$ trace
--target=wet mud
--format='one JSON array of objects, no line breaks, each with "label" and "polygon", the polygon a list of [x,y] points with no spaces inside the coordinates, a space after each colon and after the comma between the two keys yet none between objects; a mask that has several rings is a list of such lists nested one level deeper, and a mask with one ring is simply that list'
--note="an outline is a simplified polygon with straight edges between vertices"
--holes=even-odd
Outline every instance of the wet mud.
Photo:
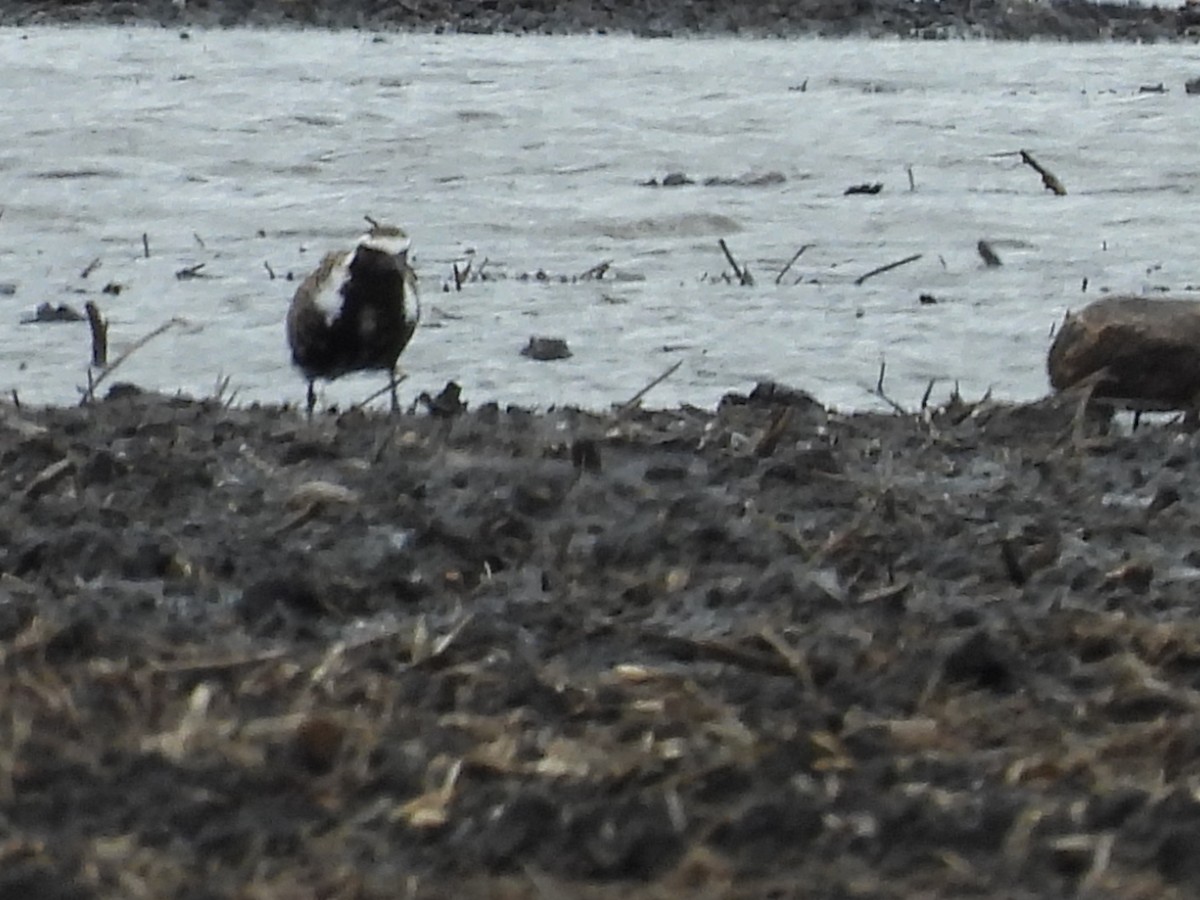
[{"label": "wet mud", "polygon": [[227,406],[118,388],[110,398],[77,408],[0,408],[0,897],[372,898],[419,897],[1189,897],[1199,892],[1200,628],[1194,609],[1200,561],[1197,434],[1170,420],[1096,434],[1070,394],[1023,406],[958,399],[914,414],[835,413],[801,392],[764,384],[711,410],[534,411],[444,402],[404,415],[351,412],[306,421],[295,409]]},{"label": "wet mud", "polygon": [[924,39],[962,38],[1158,41],[1193,35],[1200,22],[1200,11],[1191,6],[1148,7],[1123,3],[1058,0],[1054,2],[983,0],[812,0],[780,3],[731,3],[720,0],[649,0],[637,3],[593,2],[550,3],[539,0],[440,0],[433,2],[389,2],[358,0],[330,3],[313,0],[84,0],[73,4],[56,0],[3,0],[0,4],[0,24],[13,25],[78,23],[143,24],[207,27],[314,27],[450,33],[576,34],[622,33],[650,37],[698,35],[795,36],[897,36]]}]

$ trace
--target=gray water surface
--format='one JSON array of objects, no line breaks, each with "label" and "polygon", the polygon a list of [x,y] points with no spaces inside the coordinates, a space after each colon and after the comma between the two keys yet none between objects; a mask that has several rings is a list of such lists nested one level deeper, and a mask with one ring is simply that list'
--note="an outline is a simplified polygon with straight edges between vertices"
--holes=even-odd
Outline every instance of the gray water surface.
[{"label": "gray water surface", "polygon": [[[881,360],[887,363],[887,393],[914,406],[931,378],[959,381],[964,394],[1026,399],[1045,393],[1044,358],[1052,325],[1104,289],[1142,293],[1200,285],[1200,222],[1191,197],[1200,180],[1199,97],[1186,97],[1182,81],[1200,74],[1200,49],[1190,46],[703,40],[640,40],[631,38],[392,35],[377,40],[367,33],[203,31],[112,29],[0,29],[0,102],[7,140],[0,148],[0,278],[13,292],[1,297],[0,390],[30,402],[74,402],[87,375],[87,325],[18,325],[41,302],[82,304],[94,298],[111,320],[112,355],[174,315],[187,321],[132,355],[119,376],[151,388],[205,395],[225,376],[240,400],[300,400],[304,389],[286,351],[281,323],[295,283],[325,252],[354,240],[366,214],[409,228],[423,285],[424,323],[404,357],[406,398],[457,379],[471,401],[600,406],[627,398],[676,360],[683,365],[647,402],[708,404],[765,376],[807,388],[832,405],[868,407]],[[700,180],[778,173],[784,180],[762,186],[643,187],[640,183],[675,170]],[[575,356],[556,363],[533,363],[517,353],[533,334],[566,337]],[[1013,151],[1026,147],[1065,182],[1069,195],[1053,197]],[[443,293],[453,265],[485,260],[494,279]],[[356,375],[326,390],[328,401],[360,400],[383,381]],[[719,238],[754,272],[755,287],[726,283]],[[855,278],[875,267],[919,252],[922,259],[855,285]],[[985,269],[974,248],[981,237],[991,241],[1005,265]],[[559,284],[605,260],[613,263],[603,280]],[[846,186],[882,181],[878,196],[842,196]],[[812,244],[779,285],[774,278],[802,244]],[[177,279],[176,271],[201,263],[203,278]],[[1138,86],[1161,83],[1167,93],[1139,93]],[[547,282],[520,278],[543,270]]]}]

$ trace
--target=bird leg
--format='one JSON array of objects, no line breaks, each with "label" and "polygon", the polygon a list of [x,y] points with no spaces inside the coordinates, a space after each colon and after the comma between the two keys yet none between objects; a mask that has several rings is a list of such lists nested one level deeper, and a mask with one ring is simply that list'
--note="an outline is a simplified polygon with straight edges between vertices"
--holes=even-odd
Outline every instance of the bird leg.
[{"label": "bird leg", "polygon": [[314,386],[314,380],[310,379],[307,386],[307,418],[311,420],[316,401],[316,398]]},{"label": "bird leg", "polygon": [[398,399],[397,389],[398,381],[396,368],[392,367],[389,371],[389,382],[392,413],[396,413],[400,411],[400,405]]}]

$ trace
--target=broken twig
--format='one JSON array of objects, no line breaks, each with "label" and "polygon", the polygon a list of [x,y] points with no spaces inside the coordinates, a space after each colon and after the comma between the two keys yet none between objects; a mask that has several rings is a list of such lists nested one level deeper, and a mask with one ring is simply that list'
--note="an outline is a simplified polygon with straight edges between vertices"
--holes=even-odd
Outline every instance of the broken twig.
[{"label": "broken twig", "polygon": [[977,251],[987,267],[998,267],[1002,265],[1001,260],[986,240],[980,239],[977,244]]},{"label": "broken twig", "polygon": [[781,270],[775,279],[775,284],[778,285],[786,274],[803,253],[813,245],[811,244],[804,244],[799,248],[785,266]]},{"label": "broken twig", "polygon": [[181,269],[175,272],[175,277],[180,280],[202,277],[201,273],[206,264],[200,263],[195,265]]},{"label": "broken twig", "polygon": [[585,281],[602,279],[611,265],[611,259],[597,264],[591,267],[578,276],[578,280]]},{"label": "broken twig", "polygon": [[754,281],[752,276],[747,268],[742,268],[736,261],[724,239],[722,237],[718,242],[720,247],[729,263],[733,269],[738,281],[741,286],[752,286]]},{"label": "broken twig", "polygon": [[926,410],[934,387],[937,380],[936,378],[931,378],[928,383],[921,400],[920,408],[923,413]]},{"label": "broken twig", "polygon": [[1023,163],[1031,167],[1041,176],[1044,187],[1059,196],[1067,195],[1067,191],[1062,183],[1056,176],[1043,166],[1026,151],[1022,149],[1019,152]]},{"label": "broken twig", "polygon": [[406,373],[401,372],[396,375],[394,382],[390,382],[378,390],[374,391],[362,400],[355,403],[348,407],[347,412],[350,413],[358,411],[367,407],[370,403],[393,390],[397,386],[404,382],[408,377]]},{"label": "broken twig", "polygon": [[893,411],[900,415],[907,415],[907,410],[902,406],[888,396],[884,390],[884,384],[886,369],[886,360],[881,360],[878,378],[873,393],[891,407]]},{"label": "broken twig", "polygon": [[924,255],[918,253],[890,263],[883,265],[871,270],[857,278],[854,283],[857,285],[861,285],[868,279],[874,276],[913,262],[919,260]]},{"label": "broken twig", "polygon": [[789,406],[782,406],[773,416],[771,421],[754,447],[754,455],[760,458],[767,458],[773,455],[779,444],[791,419],[793,407]]},{"label": "broken twig", "polygon": [[764,626],[759,630],[759,635],[786,664],[808,693],[814,695],[818,693],[816,682],[811,668],[803,651],[793,646],[778,632],[770,626]]},{"label": "broken twig", "polygon": [[636,393],[627,401],[619,407],[616,413],[616,418],[620,419],[636,408],[641,399],[651,390],[675,373],[683,364],[683,360],[679,360],[670,366],[662,373],[651,381]]}]

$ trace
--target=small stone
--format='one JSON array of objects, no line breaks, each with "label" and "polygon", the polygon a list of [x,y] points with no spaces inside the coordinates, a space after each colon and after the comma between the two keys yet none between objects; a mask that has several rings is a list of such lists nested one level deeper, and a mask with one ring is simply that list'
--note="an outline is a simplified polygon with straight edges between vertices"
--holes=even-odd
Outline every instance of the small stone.
[{"label": "small stone", "polygon": [[1154,570],[1151,564],[1142,560],[1131,560],[1111,570],[1104,575],[1103,586],[1107,588],[1124,587],[1138,594],[1146,593],[1153,579]]},{"label": "small stone", "polygon": [[1159,489],[1155,494],[1147,508],[1147,515],[1152,516],[1168,508],[1177,503],[1182,499],[1178,489],[1168,486]]},{"label": "small stone", "polygon": [[694,184],[694,181],[682,172],[671,172],[664,176],[661,183],[662,187],[667,187],[682,186]]},{"label": "small stone", "polygon": [[75,322],[84,320],[85,316],[66,303],[55,306],[47,302],[39,304],[33,316],[23,317],[22,324],[44,323]]},{"label": "small stone", "polygon": [[565,339],[549,337],[539,337],[535,336],[530,338],[528,343],[521,351],[521,355],[536,361],[550,361],[570,358],[572,354]]},{"label": "small stone", "polygon": [[882,183],[863,183],[861,184],[853,185],[845,189],[844,194],[845,196],[862,194],[865,195],[874,195],[880,193],[883,187]]},{"label": "small stone", "polygon": [[430,396],[427,392],[423,392],[418,396],[417,401],[425,406],[430,415],[436,418],[451,418],[464,412],[467,407],[467,403],[461,399],[461,386],[453,381],[449,381],[440,393],[435,397]]}]

